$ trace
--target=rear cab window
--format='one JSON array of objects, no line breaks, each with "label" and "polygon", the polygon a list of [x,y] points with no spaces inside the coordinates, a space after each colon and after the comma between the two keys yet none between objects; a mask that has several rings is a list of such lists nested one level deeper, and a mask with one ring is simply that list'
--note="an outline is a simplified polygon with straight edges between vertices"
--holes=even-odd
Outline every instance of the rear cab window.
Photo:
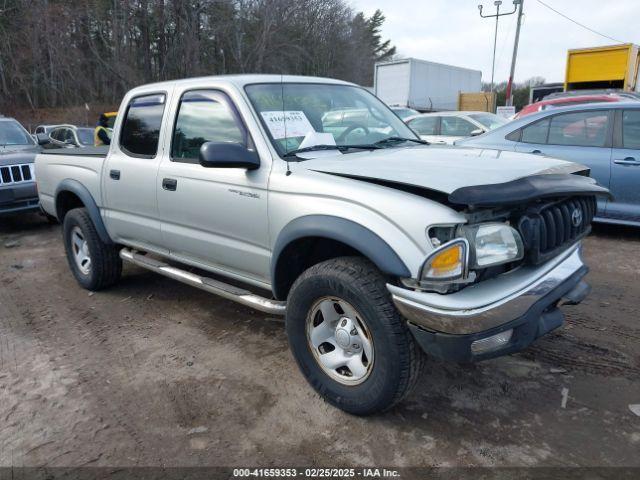
[{"label": "rear cab window", "polygon": [[167,96],[163,93],[146,95],[139,96],[132,99],[127,107],[121,129],[119,143],[120,147],[127,155],[142,158],[154,158],[157,154],[161,125]]}]

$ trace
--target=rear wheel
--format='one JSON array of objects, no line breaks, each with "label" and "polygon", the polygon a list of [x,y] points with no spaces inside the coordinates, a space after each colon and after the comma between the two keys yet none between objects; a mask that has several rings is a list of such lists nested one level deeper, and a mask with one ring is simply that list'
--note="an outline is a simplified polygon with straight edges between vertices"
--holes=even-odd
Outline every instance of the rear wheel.
[{"label": "rear wheel", "polygon": [[374,265],[365,259],[357,257],[343,257],[324,262],[309,268],[295,282],[290,293],[287,307],[286,328],[291,349],[300,369],[312,387],[330,403],[343,410],[356,415],[368,415],[389,409],[406,397],[417,381],[423,362],[423,355],[391,300],[384,278]]},{"label": "rear wheel", "polygon": [[63,235],[68,263],[76,279],[81,286],[89,290],[99,290],[113,284],[120,278],[122,269],[122,262],[118,254],[117,246],[106,244],[101,240],[93,223],[85,208],[76,208],[66,214],[63,224]]}]

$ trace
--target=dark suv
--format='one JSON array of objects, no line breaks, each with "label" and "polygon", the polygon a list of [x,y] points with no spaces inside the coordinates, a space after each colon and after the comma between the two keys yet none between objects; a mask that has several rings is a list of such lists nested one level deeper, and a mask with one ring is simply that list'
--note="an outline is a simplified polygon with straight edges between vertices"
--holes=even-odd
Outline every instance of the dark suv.
[{"label": "dark suv", "polygon": [[7,214],[28,211],[35,211],[39,209],[39,203],[34,172],[34,161],[36,154],[41,150],[31,136],[19,122],[12,118],[0,117],[0,216]]}]

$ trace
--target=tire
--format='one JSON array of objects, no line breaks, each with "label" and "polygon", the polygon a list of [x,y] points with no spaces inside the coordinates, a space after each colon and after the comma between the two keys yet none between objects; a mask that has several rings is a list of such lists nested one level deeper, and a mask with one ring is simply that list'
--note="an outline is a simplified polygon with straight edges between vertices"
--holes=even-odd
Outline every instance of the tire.
[{"label": "tire", "polygon": [[[308,269],[296,280],[289,295],[286,318],[286,330],[290,347],[300,369],[312,387],[329,403],[349,413],[364,416],[388,410],[405,398],[415,385],[424,364],[424,354],[416,343],[404,321],[393,304],[383,276],[372,263],[362,257],[342,257],[323,262]],[[344,331],[338,332],[343,324],[351,331],[350,341],[346,341]],[[335,334],[326,341],[321,340],[333,330]],[[335,318],[331,307],[337,312],[338,320],[331,321]],[[347,365],[335,368],[347,358]],[[346,345],[352,345],[355,350],[348,351]],[[370,351],[371,359],[365,354]],[[352,363],[356,368],[351,371]]]},{"label": "tire", "polygon": [[[85,208],[77,208],[68,212],[64,218],[63,225],[63,238],[68,262],[70,268],[79,284],[84,288],[92,291],[96,291],[112,285],[119,280],[122,270],[122,261],[119,257],[117,246],[106,244],[101,240],[93,223]],[[83,245],[79,249],[78,245]]]}]

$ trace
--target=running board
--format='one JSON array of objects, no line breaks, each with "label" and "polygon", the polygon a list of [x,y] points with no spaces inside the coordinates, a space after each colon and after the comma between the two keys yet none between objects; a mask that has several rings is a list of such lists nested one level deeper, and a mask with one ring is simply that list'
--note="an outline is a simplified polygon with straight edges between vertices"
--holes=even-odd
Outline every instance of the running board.
[{"label": "running board", "polygon": [[165,276],[236,302],[259,311],[275,315],[285,315],[286,309],[286,302],[269,299],[259,296],[249,291],[206,277],[197,275],[172,266],[163,262],[135,252],[127,248],[120,249],[119,255],[121,259]]}]

